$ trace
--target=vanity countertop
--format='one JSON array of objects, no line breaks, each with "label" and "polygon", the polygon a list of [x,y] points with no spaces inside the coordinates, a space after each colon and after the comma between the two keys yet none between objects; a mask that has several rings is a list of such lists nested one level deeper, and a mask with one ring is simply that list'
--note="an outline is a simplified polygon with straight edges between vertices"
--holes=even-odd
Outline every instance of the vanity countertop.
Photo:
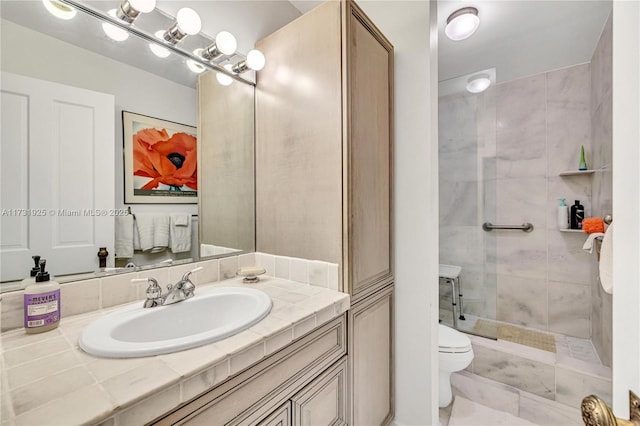
[{"label": "vanity countertop", "polygon": [[256,284],[243,284],[240,277],[197,287],[202,288],[237,286],[260,289],[271,297],[274,305],[267,317],[248,329],[224,340],[180,352],[143,358],[115,359],[95,357],[84,352],[78,347],[78,339],[83,328],[95,319],[125,305],[61,319],[58,329],[35,335],[26,335],[23,329],[6,332],[1,335],[1,425],[59,425],[94,424],[125,425],[145,423],[189,400],[282,348],[307,333],[347,311],[350,305],[349,295],[325,288],[267,276]]}]

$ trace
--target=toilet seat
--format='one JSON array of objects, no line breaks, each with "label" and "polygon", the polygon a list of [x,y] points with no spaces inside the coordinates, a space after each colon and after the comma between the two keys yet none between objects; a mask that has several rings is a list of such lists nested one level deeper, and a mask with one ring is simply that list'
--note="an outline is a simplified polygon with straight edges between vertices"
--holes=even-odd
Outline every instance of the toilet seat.
[{"label": "toilet seat", "polygon": [[472,348],[470,339],[462,333],[449,327],[439,324],[439,353],[463,353],[470,352]]}]

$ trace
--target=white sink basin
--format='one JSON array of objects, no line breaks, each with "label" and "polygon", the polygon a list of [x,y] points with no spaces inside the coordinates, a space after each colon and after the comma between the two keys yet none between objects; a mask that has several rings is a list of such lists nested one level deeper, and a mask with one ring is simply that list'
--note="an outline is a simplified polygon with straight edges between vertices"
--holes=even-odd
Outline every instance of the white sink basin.
[{"label": "white sink basin", "polygon": [[170,305],[151,308],[142,308],[142,301],[134,305],[115,311],[96,320],[84,329],[79,340],[80,348],[93,355],[114,358],[127,358],[148,356],[169,353],[191,348],[226,338],[250,327],[264,318],[270,311],[272,304],[268,295],[260,290],[238,287],[220,287],[206,290],[196,290],[196,295],[190,299]]}]

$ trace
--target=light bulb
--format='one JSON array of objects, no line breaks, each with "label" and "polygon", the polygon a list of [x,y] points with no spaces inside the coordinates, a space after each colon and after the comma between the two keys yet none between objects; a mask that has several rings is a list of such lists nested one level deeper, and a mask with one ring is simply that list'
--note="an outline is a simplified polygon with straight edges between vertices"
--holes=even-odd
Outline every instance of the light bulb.
[{"label": "light bulb", "polygon": [[148,13],[154,10],[156,6],[156,0],[129,0],[130,5],[136,10],[143,13]]},{"label": "light bulb", "polygon": [[43,4],[49,13],[56,17],[60,19],[67,20],[73,19],[76,15],[77,11],[73,8],[56,0],[42,0]]},{"label": "light bulb", "polygon": [[247,66],[253,70],[258,71],[264,68],[265,64],[265,58],[263,54],[258,50],[255,49],[248,52],[246,60]]},{"label": "light bulb", "polygon": [[217,34],[215,39],[216,45],[219,51],[226,55],[231,55],[236,52],[237,46],[237,42],[234,36],[230,32],[222,31]]},{"label": "light bulb", "polygon": [[199,74],[205,71],[206,69],[204,66],[191,59],[187,59],[186,62],[188,68],[193,72],[197,74]]},{"label": "light bulb", "polygon": [[[169,56],[171,52],[167,49],[161,46],[156,43],[149,43],[149,47],[152,52],[157,56],[161,58],[165,58]],[[160,30],[161,31],[158,31],[154,34],[157,38],[162,39],[163,37],[164,31]]]},{"label": "light bulb", "polygon": [[479,23],[478,10],[472,7],[468,7],[457,10],[448,17],[445,29],[445,33],[450,40],[458,41],[463,40],[469,37],[477,30]]},{"label": "light bulb", "polygon": [[480,93],[484,91],[491,85],[491,81],[488,75],[483,74],[481,75],[477,75],[472,77],[468,80],[468,84],[466,86],[467,91],[474,93]]},{"label": "light bulb", "polygon": [[[219,72],[216,73],[216,78],[219,83],[224,86],[228,86],[232,84],[233,82],[233,78],[226,74]],[[232,67],[232,64],[225,64],[224,68],[230,71],[231,71]]]},{"label": "light bulb", "polygon": [[[127,40],[129,36],[129,33],[123,29],[115,26],[115,25],[105,22],[102,25],[103,30],[106,35],[113,40],[118,42]],[[108,12],[108,14],[115,18],[116,16],[116,9],[113,9]]]},{"label": "light bulb", "polygon": [[187,8],[181,8],[177,13],[176,20],[180,31],[189,35],[194,35],[200,32],[201,26],[201,20],[198,14],[193,9]]}]

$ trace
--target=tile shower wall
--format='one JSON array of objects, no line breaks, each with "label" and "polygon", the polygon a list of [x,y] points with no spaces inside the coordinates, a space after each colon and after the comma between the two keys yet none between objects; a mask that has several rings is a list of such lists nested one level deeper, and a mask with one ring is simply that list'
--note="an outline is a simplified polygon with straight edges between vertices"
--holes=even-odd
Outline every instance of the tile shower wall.
[{"label": "tile shower wall", "polygon": [[[451,95],[440,99],[440,220],[441,262],[463,266],[465,312],[490,317],[495,311],[497,319],[534,328],[586,338],[591,336],[592,278],[594,274],[594,261],[581,248],[585,238],[584,233],[559,233],[556,220],[557,199],[580,200],[585,207],[587,216],[591,215],[591,177],[558,177],[559,172],[577,169],[581,144],[585,147],[588,163],[591,169],[591,80],[589,64],[583,64],[498,84],[495,89],[495,114],[487,111],[488,97],[493,95]],[[483,232],[480,225],[485,221],[502,224],[532,223],[536,229],[531,234],[518,231]],[[492,311],[495,300],[490,286],[497,286],[497,307]]]},{"label": "tile shower wall", "polygon": [[[611,166],[612,150],[612,19],[610,15],[591,60],[591,126],[593,145],[593,166],[600,171],[593,176],[593,216],[602,216],[612,213],[612,171]],[[603,363],[611,367],[612,353],[612,296],[604,292],[594,273],[591,278],[592,304],[591,308],[592,322],[592,337],[593,343]]]}]

